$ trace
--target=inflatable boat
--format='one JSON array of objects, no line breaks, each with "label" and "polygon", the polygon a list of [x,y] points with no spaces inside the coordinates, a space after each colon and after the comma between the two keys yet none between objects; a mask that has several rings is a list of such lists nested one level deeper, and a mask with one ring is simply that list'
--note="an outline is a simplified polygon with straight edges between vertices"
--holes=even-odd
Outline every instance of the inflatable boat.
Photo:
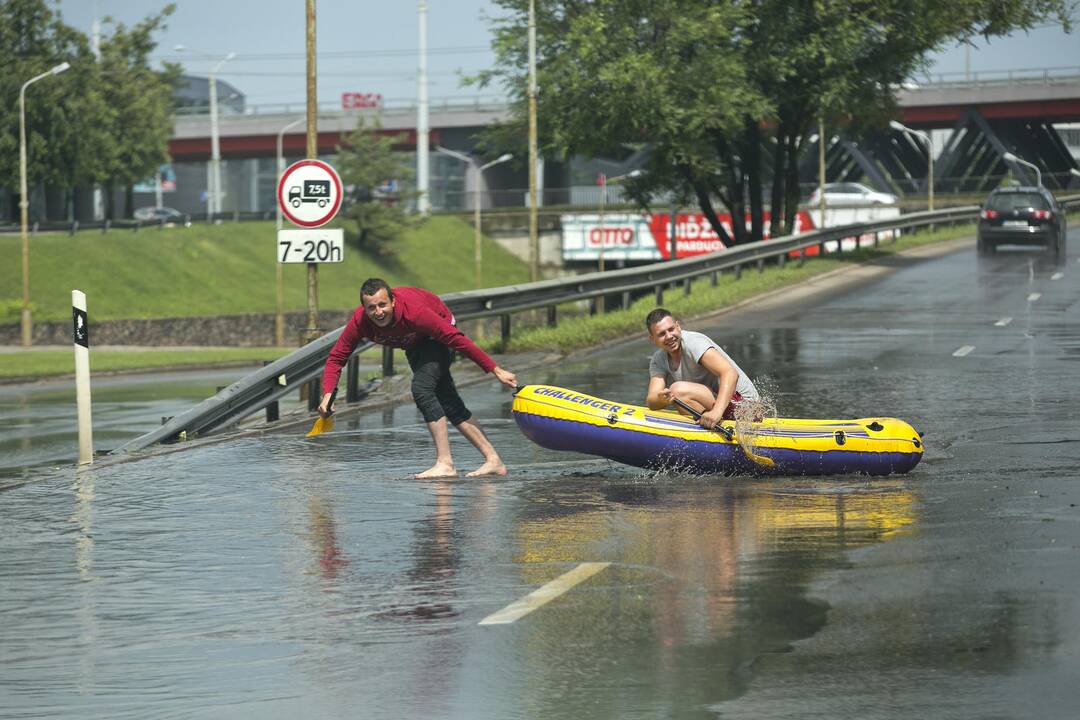
[{"label": "inflatable boat", "polygon": [[918,464],[924,452],[920,434],[908,423],[898,419],[878,417],[849,420],[788,419],[768,418],[759,422],[725,421],[715,430],[706,430],[686,415],[609,401],[555,386],[527,385],[516,390],[512,409],[515,420],[526,438],[545,448],[591,454],[636,467],[728,475],[743,474],[824,475],[856,473],[874,475],[906,473]]}]

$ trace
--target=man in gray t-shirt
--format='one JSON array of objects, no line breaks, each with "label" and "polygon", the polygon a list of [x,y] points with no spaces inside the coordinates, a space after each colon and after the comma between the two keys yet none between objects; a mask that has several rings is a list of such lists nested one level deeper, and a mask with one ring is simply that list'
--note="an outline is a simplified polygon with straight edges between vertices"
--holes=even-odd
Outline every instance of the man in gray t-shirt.
[{"label": "man in gray t-shirt", "polygon": [[702,413],[699,424],[711,429],[723,419],[734,419],[734,407],[738,402],[760,400],[759,393],[746,374],[719,346],[704,334],[682,330],[680,325],[667,310],[658,307],[647,315],[646,322],[651,341],[659,348],[650,359],[650,378],[646,402],[650,409],[663,409],[677,397]]}]

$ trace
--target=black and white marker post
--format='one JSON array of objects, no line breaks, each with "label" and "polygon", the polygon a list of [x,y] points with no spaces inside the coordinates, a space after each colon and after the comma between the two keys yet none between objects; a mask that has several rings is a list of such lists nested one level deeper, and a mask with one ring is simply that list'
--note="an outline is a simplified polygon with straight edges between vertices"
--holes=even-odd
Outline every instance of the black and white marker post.
[{"label": "black and white marker post", "polygon": [[78,290],[72,290],[73,343],[75,363],[79,449],[79,464],[90,464],[93,460],[90,377],[89,356],[89,333],[85,294]]}]

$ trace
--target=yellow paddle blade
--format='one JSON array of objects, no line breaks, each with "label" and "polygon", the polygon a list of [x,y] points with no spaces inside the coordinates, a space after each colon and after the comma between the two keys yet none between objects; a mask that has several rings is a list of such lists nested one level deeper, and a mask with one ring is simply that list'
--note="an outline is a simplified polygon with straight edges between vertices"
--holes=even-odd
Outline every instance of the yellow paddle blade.
[{"label": "yellow paddle blade", "polygon": [[306,435],[306,437],[311,437],[316,436],[324,432],[328,432],[332,430],[334,426],[334,422],[332,417],[325,418],[319,417],[315,422],[311,430]]}]

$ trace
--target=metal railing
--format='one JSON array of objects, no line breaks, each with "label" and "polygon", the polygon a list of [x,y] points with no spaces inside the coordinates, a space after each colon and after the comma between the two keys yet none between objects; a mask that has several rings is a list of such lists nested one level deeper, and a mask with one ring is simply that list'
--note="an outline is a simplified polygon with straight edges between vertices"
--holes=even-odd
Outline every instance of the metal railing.
[{"label": "metal railing", "polygon": [[[823,257],[828,244],[834,243],[841,252],[844,239],[880,233],[975,221],[980,206],[965,206],[930,212],[913,213],[880,221],[831,228],[744,245],[712,254],[599,273],[449,294],[442,297],[457,319],[467,320],[499,316],[504,343],[510,338],[512,314],[547,308],[549,325],[556,322],[555,310],[558,305],[610,295],[652,289],[660,305],[664,291],[674,283],[684,282],[684,292],[689,293],[693,279],[709,276],[714,286],[723,270],[734,270],[737,276],[745,266],[763,268],[766,261],[787,262],[793,253],[799,253],[797,262],[805,262],[807,249],[816,247]],[[344,328],[339,328],[233,384],[160,427],[120,446],[113,453],[131,453],[157,443],[191,439],[237,423],[321,376],[327,356]],[[1080,195],[1061,199],[1070,210],[1080,208]],[[357,355],[373,346],[369,341],[356,348]]]}]

